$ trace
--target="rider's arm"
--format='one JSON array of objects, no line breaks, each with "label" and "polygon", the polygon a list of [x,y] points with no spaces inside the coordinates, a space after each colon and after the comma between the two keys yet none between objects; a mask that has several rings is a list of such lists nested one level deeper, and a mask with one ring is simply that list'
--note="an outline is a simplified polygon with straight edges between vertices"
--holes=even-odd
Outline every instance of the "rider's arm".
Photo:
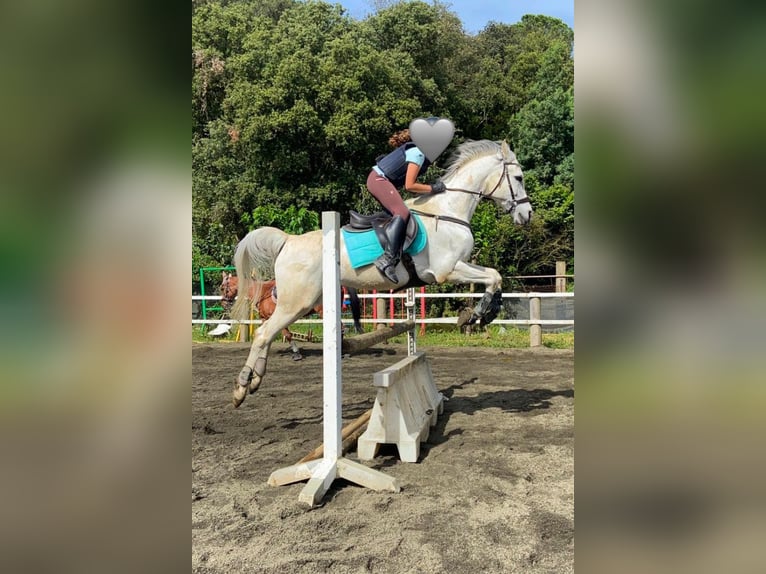
[{"label": "rider's arm", "polygon": [[407,163],[407,170],[405,180],[405,189],[410,192],[418,194],[429,193],[432,191],[431,185],[423,184],[416,182],[420,169],[420,166],[415,163]]}]

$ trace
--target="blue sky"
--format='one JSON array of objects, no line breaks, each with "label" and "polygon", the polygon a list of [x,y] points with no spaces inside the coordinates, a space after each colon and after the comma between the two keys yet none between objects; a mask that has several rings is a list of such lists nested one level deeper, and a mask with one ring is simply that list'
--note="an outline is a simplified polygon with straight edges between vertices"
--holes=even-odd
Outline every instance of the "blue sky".
[{"label": "blue sky", "polygon": [[[574,0],[453,0],[445,2],[450,5],[450,9],[460,17],[467,32],[473,34],[478,32],[490,21],[512,24],[518,22],[524,14],[542,14],[558,18],[574,29]],[[365,0],[327,0],[332,3],[338,3],[345,7],[353,18],[362,19],[373,11],[372,2]]]}]

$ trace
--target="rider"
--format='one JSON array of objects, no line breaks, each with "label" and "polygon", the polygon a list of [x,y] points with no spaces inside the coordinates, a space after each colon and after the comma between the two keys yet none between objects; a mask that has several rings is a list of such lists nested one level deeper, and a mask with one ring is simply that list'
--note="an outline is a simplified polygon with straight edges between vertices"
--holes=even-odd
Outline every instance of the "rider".
[{"label": "rider", "polygon": [[431,163],[411,140],[409,130],[405,129],[393,134],[388,143],[397,149],[385,155],[379,156],[367,179],[367,189],[375,198],[393,217],[386,229],[388,244],[384,252],[375,262],[376,268],[387,278],[394,283],[399,283],[395,271],[400,260],[410,214],[396,188],[403,186],[405,190],[418,194],[439,193],[446,191],[446,186],[441,180],[431,185],[417,183],[417,178],[425,172]]}]

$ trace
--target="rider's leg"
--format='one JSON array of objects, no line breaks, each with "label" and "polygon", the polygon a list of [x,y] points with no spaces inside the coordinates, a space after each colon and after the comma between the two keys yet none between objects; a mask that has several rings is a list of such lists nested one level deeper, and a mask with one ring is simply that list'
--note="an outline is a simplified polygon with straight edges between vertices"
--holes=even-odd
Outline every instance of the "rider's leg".
[{"label": "rider's leg", "polygon": [[383,253],[375,262],[376,268],[393,283],[398,283],[398,278],[395,273],[395,269],[400,260],[408,222],[410,214],[396,188],[389,180],[372,170],[367,180],[367,187],[371,194],[394,216],[386,230],[388,245]]},{"label": "rider's leg", "polygon": [[396,215],[387,226],[386,231],[388,242],[383,254],[375,261],[376,268],[391,281],[394,283],[399,283],[395,270],[400,261],[403,245],[406,235],[407,224],[401,216]]},{"label": "rider's leg", "polygon": [[389,180],[372,170],[369,175],[366,182],[368,190],[383,207],[394,216],[399,215],[407,222],[410,216],[409,211],[395,186]]}]

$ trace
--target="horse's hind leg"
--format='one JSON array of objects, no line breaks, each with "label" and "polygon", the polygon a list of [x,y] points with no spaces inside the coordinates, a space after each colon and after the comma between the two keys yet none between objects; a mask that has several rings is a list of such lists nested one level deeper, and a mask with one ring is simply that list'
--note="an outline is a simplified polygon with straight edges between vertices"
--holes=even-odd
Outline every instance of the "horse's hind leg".
[{"label": "horse's hind leg", "polygon": [[282,329],[282,333],[286,340],[289,344],[292,352],[292,360],[297,361],[302,360],[302,356],[300,350],[295,341],[292,333],[288,328]]},{"label": "horse's hind leg", "polygon": [[[265,373],[268,354],[271,343],[271,339],[264,335],[264,329],[269,321],[262,324],[256,331],[248,358],[245,366],[241,369],[234,387],[233,396],[233,403],[235,408],[239,406],[244,400],[249,391],[254,392],[260,384]],[[252,383],[254,390],[250,390]]]},{"label": "horse's hind leg", "polygon": [[296,312],[289,312],[277,305],[274,314],[257,329],[246,364],[240,372],[233,393],[233,403],[236,408],[243,402],[248,392],[253,393],[258,389],[265,375],[268,355],[272,341],[281,330],[301,316],[306,310],[300,309]]}]

